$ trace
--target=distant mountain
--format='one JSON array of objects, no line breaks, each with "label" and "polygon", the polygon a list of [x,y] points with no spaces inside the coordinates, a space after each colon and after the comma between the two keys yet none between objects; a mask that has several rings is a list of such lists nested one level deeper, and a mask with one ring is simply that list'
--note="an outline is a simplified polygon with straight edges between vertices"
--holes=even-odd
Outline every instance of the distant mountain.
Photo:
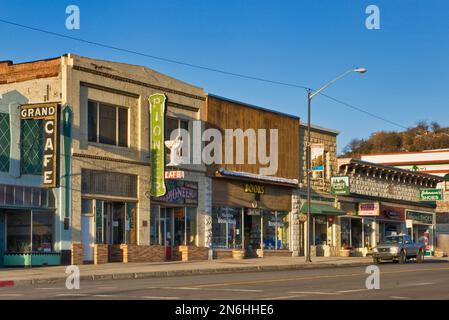
[{"label": "distant mountain", "polygon": [[381,131],[375,132],[367,139],[352,139],[349,143],[343,150],[341,157],[352,157],[359,158],[361,154],[398,152],[407,152],[420,151],[432,149],[440,149],[449,148],[449,127],[441,127],[437,122],[433,122],[429,125],[426,121],[419,121],[416,126],[401,132],[389,131],[391,132]]}]

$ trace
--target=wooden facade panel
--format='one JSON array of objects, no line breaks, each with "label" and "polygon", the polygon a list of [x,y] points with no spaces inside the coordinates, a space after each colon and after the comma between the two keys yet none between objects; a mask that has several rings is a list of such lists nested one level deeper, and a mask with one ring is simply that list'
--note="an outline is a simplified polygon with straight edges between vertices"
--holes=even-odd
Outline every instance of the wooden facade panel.
[{"label": "wooden facade panel", "polygon": [[[220,179],[214,179],[213,184],[212,206],[226,206],[248,208],[252,208],[252,202],[256,200],[256,194],[252,193],[248,193],[244,191],[245,186],[245,182],[236,180]],[[275,211],[291,211],[292,206],[292,202],[291,198],[292,188],[270,185],[258,184],[264,186],[264,194],[257,195],[260,197],[258,203],[260,208]]]},{"label": "wooden facade panel", "polygon": [[[270,154],[272,145],[270,139],[270,129],[278,129],[278,169],[274,176],[292,179],[299,179],[299,119],[273,112],[222,99],[212,96],[207,96],[207,111],[206,128],[214,128],[218,129],[224,133],[224,129],[241,129],[244,131],[248,129],[255,129],[257,142],[257,129],[266,129],[267,145],[267,153]],[[235,151],[233,164],[225,164],[211,167],[209,172],[214,172],[218,167],[222,167],[228,170],[232,170],[260,174],[260,168],[267,167],[267,165],[261,165],[256,154],[256,164],[248,164],[248,142],[245,138],[245,164],[235,164]],[[225,159],[224,148],[224,140],[223,143],[223,159]],[[260,146],[256,142],[257,149]]]}]

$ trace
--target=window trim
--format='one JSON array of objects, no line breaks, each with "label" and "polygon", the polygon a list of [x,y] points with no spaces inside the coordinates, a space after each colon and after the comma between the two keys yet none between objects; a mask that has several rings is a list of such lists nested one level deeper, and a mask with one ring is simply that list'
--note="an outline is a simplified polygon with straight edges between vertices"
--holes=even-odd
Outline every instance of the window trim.
[{"label": "window trim", "polygon": [[[88,144],[97,144],[103,146],[109,146],[121,148],[130,148],[130,108],[125,106],[120,105],[116,105],[92,99],[88,99],[88,104],[90,102],[95,103],[96,107],[96,137],[95,141],[90,141],[88,136]],[[101,143],[99,139],[100,137],[100,105],[103,105],[115,108],[115,117],[116,127],[115,140],[115,144]],[[126,125],[127,123],[126,134],[126,146],[120,145],[119,139],[120,135],[119,114],[120,109],[126,110],[127,114],[127,118]],[[88,126],[89,129],[89,123]]]}]

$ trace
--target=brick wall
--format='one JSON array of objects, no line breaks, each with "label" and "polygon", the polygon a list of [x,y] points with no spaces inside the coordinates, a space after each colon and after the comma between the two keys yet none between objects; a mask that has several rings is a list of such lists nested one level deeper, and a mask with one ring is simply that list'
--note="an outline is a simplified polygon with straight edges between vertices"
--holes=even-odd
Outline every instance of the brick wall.
[{"label": "brick wall", "polygon": [[0,62],[0,84],[19,82],[24,81],[58,76],[61,70],[61,62],[60,58],[57,58],[49,60],[43,60],[34,62],[15,64],[11,61],[4,61]]},{"label": "brick wall", "polygon": [[217,249],[216,251],[215,249],[213,255],[214,259],[225,259],[232,258],[232,250],[228,250],[224,249],[224,250]]},{"label": "brick wall", "polygon": [[121,247],[122,246],[118,244],[116,245],[108,245],[108,247],[109,255],[108,253],[109,258],[109,262],[123,262],[124,260],[123,255],[123,251]]},{"label": "brick wall", "polygon": [[188,261],[204,260],[208,260],[208,249],[209,248],[192,246],[188,246],[181,246],[177,247],[177,252],[176,256],[177,260]]},{"label": "brick wall", "polygon": [[107,244],[95,244],[94,247],[94,264],[101,264],[108,263],[109,261],[109,249]]},{"label": "brick wall", "polygon": [[83,245],[80,243],[71,243],[71,264],[74,265],[82,265],[84,260]]},{"label": "brick wall", "polygon": [[161,262],[165,261],[165,247],[157,245],[133,245],[129,244],[127,245],[122,245],[123,250],[127,253],[126,261],[130,262]]}]

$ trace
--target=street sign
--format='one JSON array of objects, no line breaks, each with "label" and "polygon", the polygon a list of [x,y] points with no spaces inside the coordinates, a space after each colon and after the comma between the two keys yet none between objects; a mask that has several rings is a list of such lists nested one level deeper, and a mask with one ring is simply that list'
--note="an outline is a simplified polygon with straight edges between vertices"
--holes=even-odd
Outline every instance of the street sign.
[{"label": "street sign", "polygon": [[336,177],[331,177],[331,193],[335,195],[349,195],[350,193],[350,188],[349,177],[347,176],[334,176]]},{"label": "street sign", "polygon": [[420,201],[432,201],[443,200],[443,190],[441,189],[428,188],[426,189],[420,189]]}]

